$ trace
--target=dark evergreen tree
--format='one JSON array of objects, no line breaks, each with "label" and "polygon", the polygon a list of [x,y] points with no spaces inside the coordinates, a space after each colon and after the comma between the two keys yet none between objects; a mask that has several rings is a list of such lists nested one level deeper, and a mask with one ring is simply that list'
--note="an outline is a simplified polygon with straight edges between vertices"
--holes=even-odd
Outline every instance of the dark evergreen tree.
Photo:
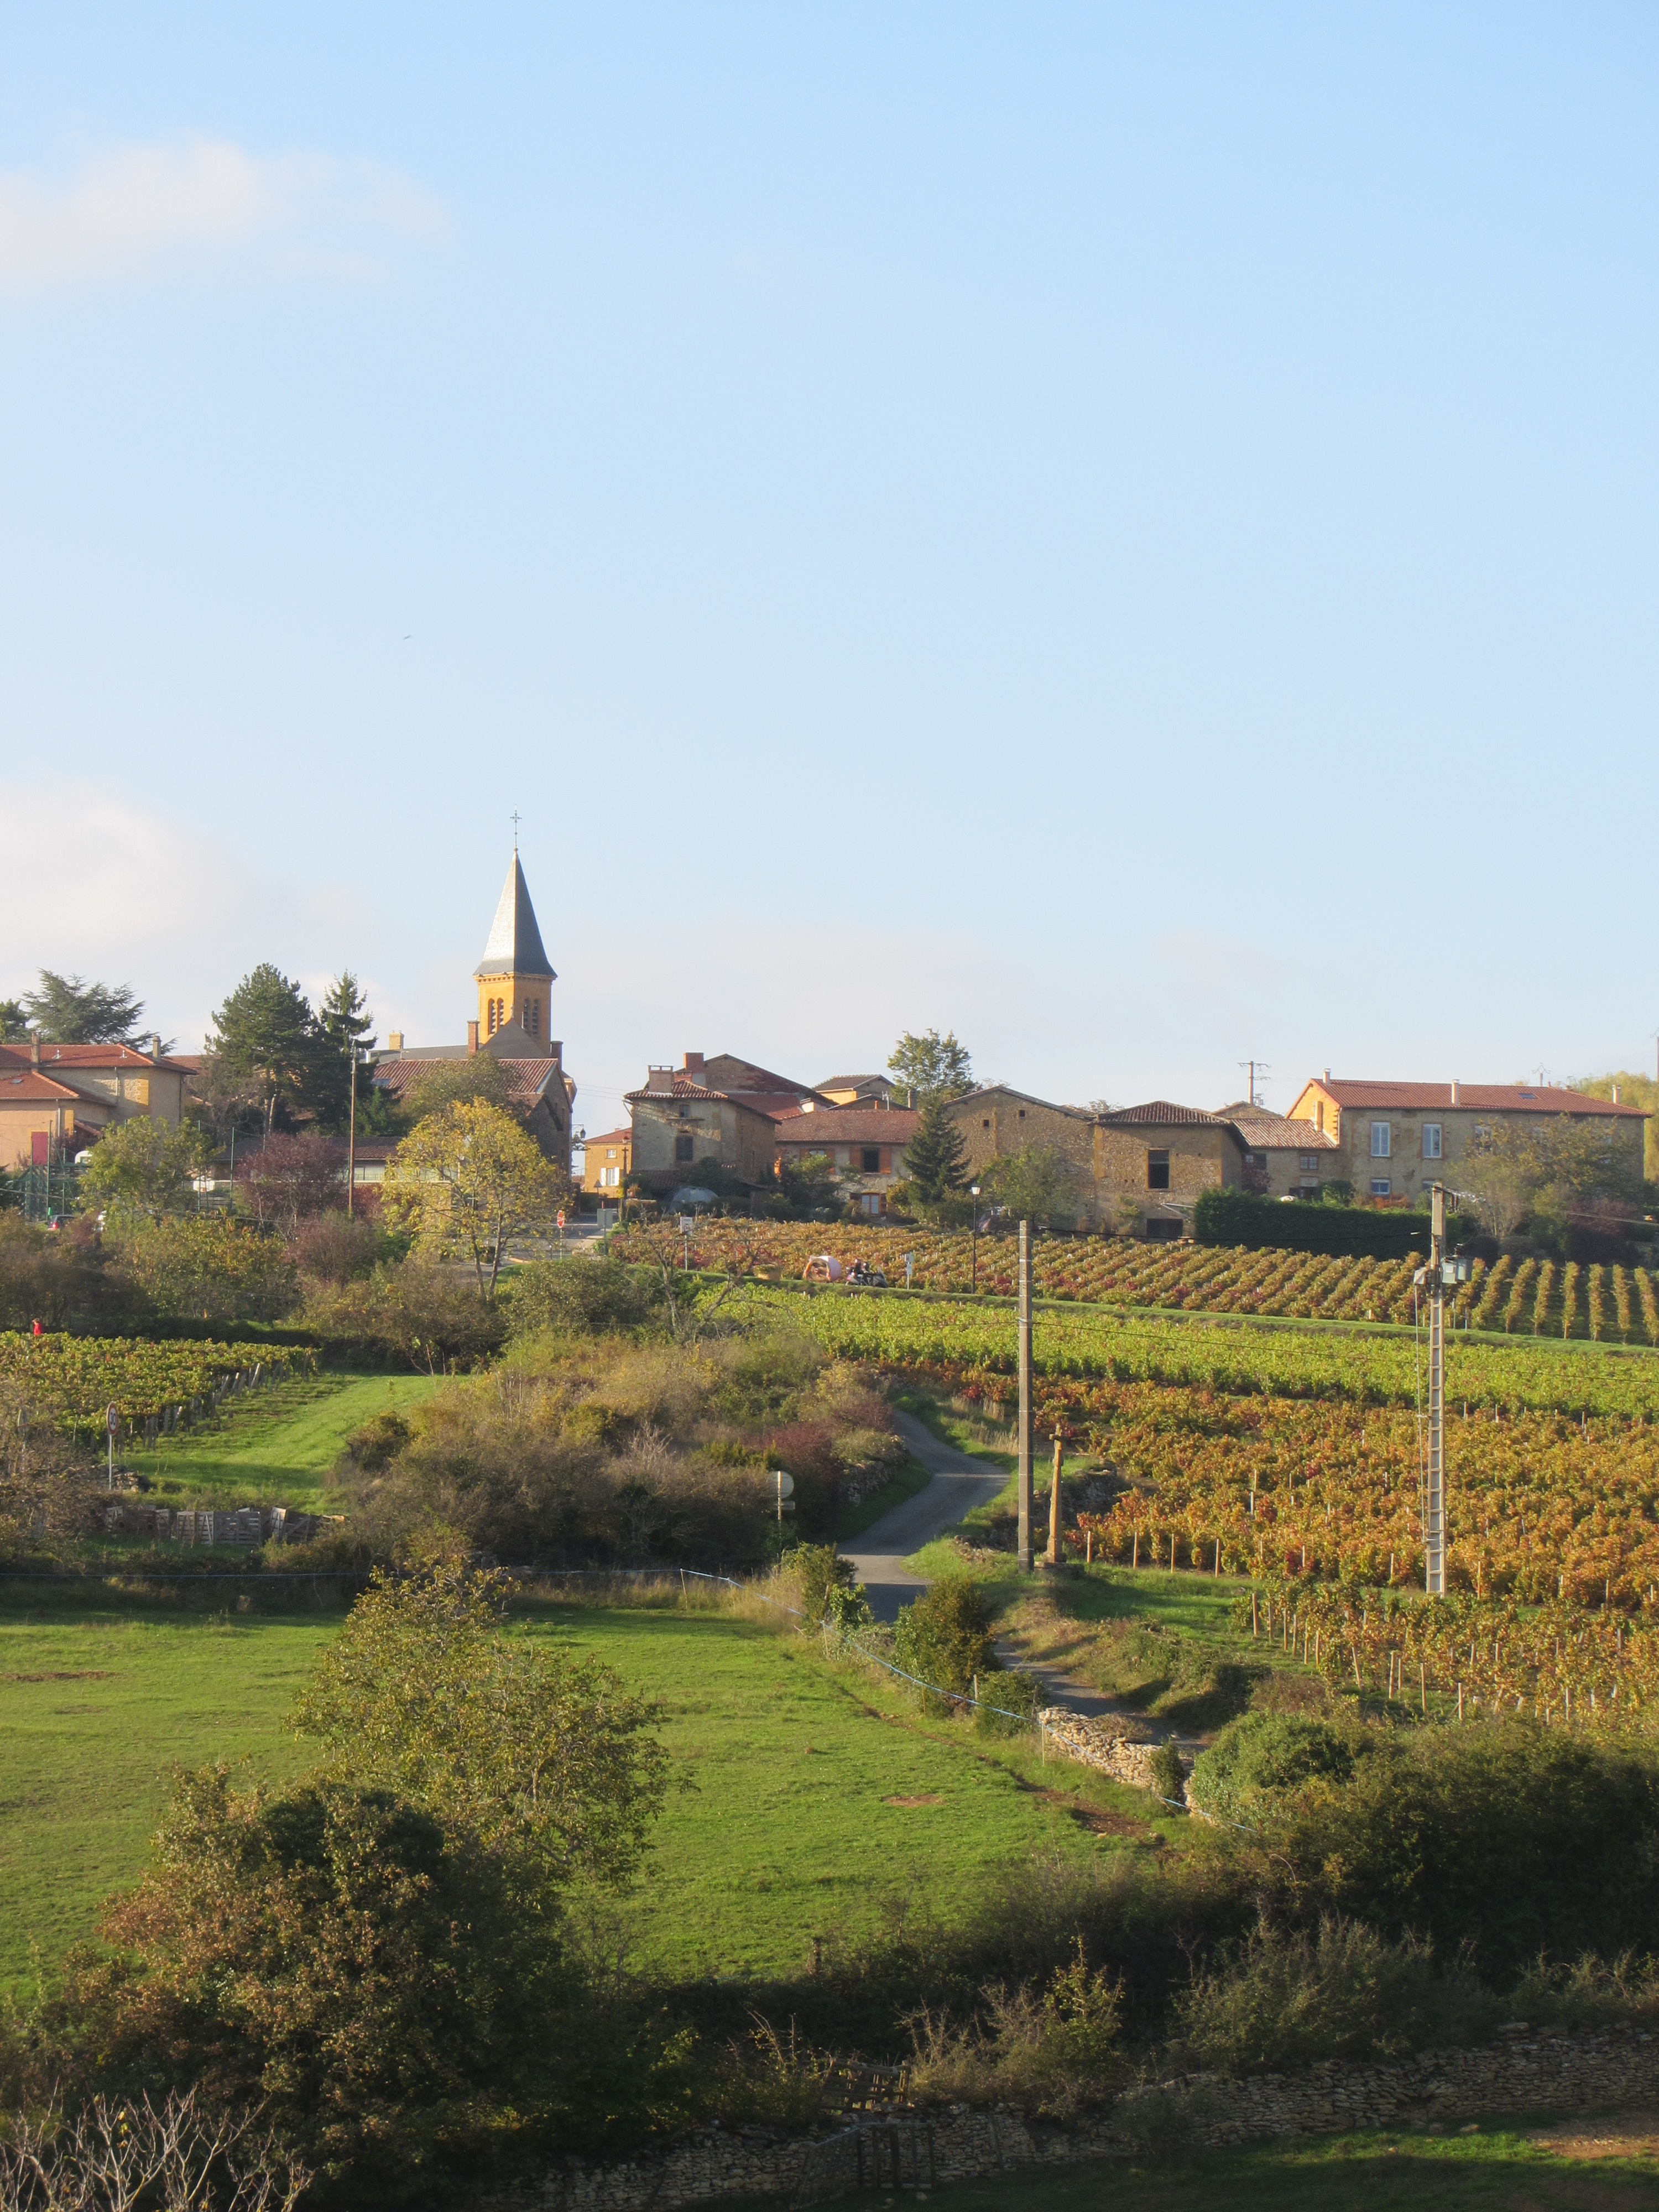
[{"label": "dark evergreen tree", "polygon": [[42,1040],[62,1043],[123,1042],[131,1036],[143,1012],[143,1004],[130,987],[89,983],[78,974],[69,977],[43,969],[36,989],[25,996],[21,1006],[29,1028],[38,1032]]},{"label": "dark evergreen tree", "polygon": [[303,991],[270,963],[262,963],[247,975],[218,1010],[208,1050],[229,1081],[246,1084],[258,1103],[266,1132],[273,1127],[279,1108],[289,1116],[311,1103],[319,1056],[318,1027]]},{"label": "dark evergreen tree", "polygon": [[968,1180],[967,1152],[963,1138],[944,1099],[936,1096],[923,1108],[916,1129],[904,1147],[905,1172],[919,1202],[937,1206],[965,1188]]},{"label": "dark evergreen tree", "polygon": [[[343,1133],[350,1113],[352,1054],[356,1051],[361,1061],[376,1043],[372,1033],[374,1017],[367,1007],[357,980],[348,969],[335,980],[319,1012],[316,1027],[317,1054],[310,1100],[320,1122]],[[361,1063],[358,1076],[358,1102],[361,1109],[370,1085]]]}]

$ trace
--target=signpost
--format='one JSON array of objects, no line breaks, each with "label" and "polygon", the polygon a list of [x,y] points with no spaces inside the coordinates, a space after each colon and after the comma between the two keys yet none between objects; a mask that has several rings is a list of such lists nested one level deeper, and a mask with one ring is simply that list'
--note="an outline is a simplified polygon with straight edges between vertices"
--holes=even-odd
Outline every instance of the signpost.
[{"label": "signpost", "polygon": [[1445,1595],[1444,1290],[1469,1279],[1471,1270],[1468,1259],[1448,1257],[1445,1249],[1447,1189],[1443,1184],[1434,1183],[1431,1192],[1431,1253],[1426,1273],[1429,1295],[1429,1370],[1426,1454],[1423,1522],[1426,1595]]},{"label": "signpost", "polygon": [[794,1486],[792,1476],[781,1469],[774,1470],[773,1478],[776,1486],[776,1495],[778,1522],[781,1536],[783,1516],[786,1511],[793,1513],[795,1510],[792,1502]]},{"label": "signpost", "polygon": [[112,1403],[108,1406],[106,1413],[106,1427],[108,1444],[108,1465],[106,1486],[112,1492],[113,1488],[113,1472],[114,1443],[118,1426],[119,1415],[117,1407]]}]

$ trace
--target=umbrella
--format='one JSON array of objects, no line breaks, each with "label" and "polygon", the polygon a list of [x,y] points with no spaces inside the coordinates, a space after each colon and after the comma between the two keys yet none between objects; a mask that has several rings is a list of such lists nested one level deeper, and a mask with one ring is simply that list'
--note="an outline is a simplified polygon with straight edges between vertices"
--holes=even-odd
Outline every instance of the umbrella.
[{"label": "umbrella", "polygon": [[702,1187],[684,1187],[673,1191],[670,1200],[671,1208],[694,1207],[698,1205],[712,1205],[717,1202],[717,1194]]}]

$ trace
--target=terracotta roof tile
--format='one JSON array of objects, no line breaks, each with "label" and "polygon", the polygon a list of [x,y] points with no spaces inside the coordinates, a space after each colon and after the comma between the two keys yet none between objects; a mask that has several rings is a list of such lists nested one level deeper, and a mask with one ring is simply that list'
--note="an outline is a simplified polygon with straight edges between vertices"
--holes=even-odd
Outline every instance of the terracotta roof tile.
[{"label": "terracotta roof tile", "polygon": [[[533,1103],[544,1095],[551,1081],[562,1074],[560,1062],[551,1059],[495,1058],[492,1063],[507,1072],[509,1095],[517,1099]],[[376,1086],[388,1089],[401,1099],[413,1091],[429,1071],[455,1066],[454,1060],[400,1056],[376,1062],[374,1077]]]},{"label": "terracotta roof tile", "polygon": [[779,1144],[815,1149],[849,1143],[902,1146],[908,1141],[921,1117],[919,1111],[900,1109],[885,1109],[850,1107],[803,1113],[780,1123],[777,1133]]},{"label": "terracotta roof tile", "polygon": [[81,1095],[72,1088],[33,1070],[16,1071],[13,1066],[0,1066],[0,1106],[22,1102],[82,1103]]},{"label": "terracotta roof tile", "polygon": [[1304,1151],[1339,1150],[1335,1139],[1308,1121],[1290,1119],[1260,1108],[1237,1107],[1220,1109],[1219,1117],[1231,1124],[1247,1146],[1253,1150],[1282,1149]]},{"label": "terracotta roof tile", "polygon": [[[1456,1109],[1571,1114],[1642,1119],[1642,1109],[1595,1097],[1565,1086],[1475,1085],[1459,1081]],[[1453,1109],[1450,1084],[1334,1079],[1316,1085],[1345,1109]]]},{"label": "terracotta roof tile", "polygon": [[1116,1110],[1101,1117],[1108,1127],[1229,1127],[1232,1124],[1205,1110],[1158,1100]]}]

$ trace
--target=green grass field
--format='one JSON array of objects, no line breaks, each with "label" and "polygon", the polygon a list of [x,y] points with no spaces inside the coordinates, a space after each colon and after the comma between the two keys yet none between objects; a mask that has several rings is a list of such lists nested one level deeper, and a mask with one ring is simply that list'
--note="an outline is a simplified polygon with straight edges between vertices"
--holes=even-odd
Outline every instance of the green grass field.
[{"label": "green grass field", "polygon": [[402,1412],[431,1395],[436,1386],[432,1377],[324,1373],[233,1399],[214,1425],[127,1455],[127,1464],[157,1484],[160,1498],[179,1505],[252,1503],[279,1504],[313,1512],[325,1509],[330,1498],[329,1478],[349,1434],[374,1413],[393,1406]]},{"label": "green grass field", "polygon": [[0,1984],[15,1988],[28,1977],[34,1951],[49,1965],[92,1928],[99,1900],[139,1872],[174,1763],[194,1766],[218,1758],[246,1760],[249,1774],[276,1778],[303,1765],[303,1751],[282,1729],[282,1715],[337,1622],[141,1615],[104,1607],[0,1612]]},{"label": "green grass field", "polygon": [[[1283,2141],[1182,2164],[1145,2168],[1092,2163],[1045,2175],[1012,2174],[926,2192],[940,2212],[1621,2212],[1659,2201],[1659,2141],[1650,2113],[1638,2122],[1580,2117],[1535,2127],[1505,2121],[1469,2134],[1436,2136],[1393,2132]],[[1586,2140],[1593,2131],[1626,2150],[1623,2156]],[[893,2205],[901,2193],[889,2191],[879,2201]]]},{"label": "green grass field", "polygon": [[[1148,1819],[1146,1798],[1058,1759],[1044,1765],[1022,1740],[980,1738],[958,1723],[921,1717],[899,1686],[822,1659],[817,1645],[720,1613],[546,1607],[528,1629],[593,1651],[664,1707],[663,1739],[687,1788],[671,1794],[637,1905],[637,1965],[672,1978],[793,1972],[819,1936],[833,1942],[866,1932],[918,1884],[939,1905],[1000,1865],[1035,1853],[1165,1849],[1182,1824]],[[99,1899],[139,1873],[173,1764],[246,1759],[249,1775],[278,1778],[305,1764],[305,1748],[283,1731],[282,1716],[337,1620],[125,1615],[111,1609],[0,1613],[0,1983],[27,1978],[35,1947],[49,1966],[92,1927]]]}]

